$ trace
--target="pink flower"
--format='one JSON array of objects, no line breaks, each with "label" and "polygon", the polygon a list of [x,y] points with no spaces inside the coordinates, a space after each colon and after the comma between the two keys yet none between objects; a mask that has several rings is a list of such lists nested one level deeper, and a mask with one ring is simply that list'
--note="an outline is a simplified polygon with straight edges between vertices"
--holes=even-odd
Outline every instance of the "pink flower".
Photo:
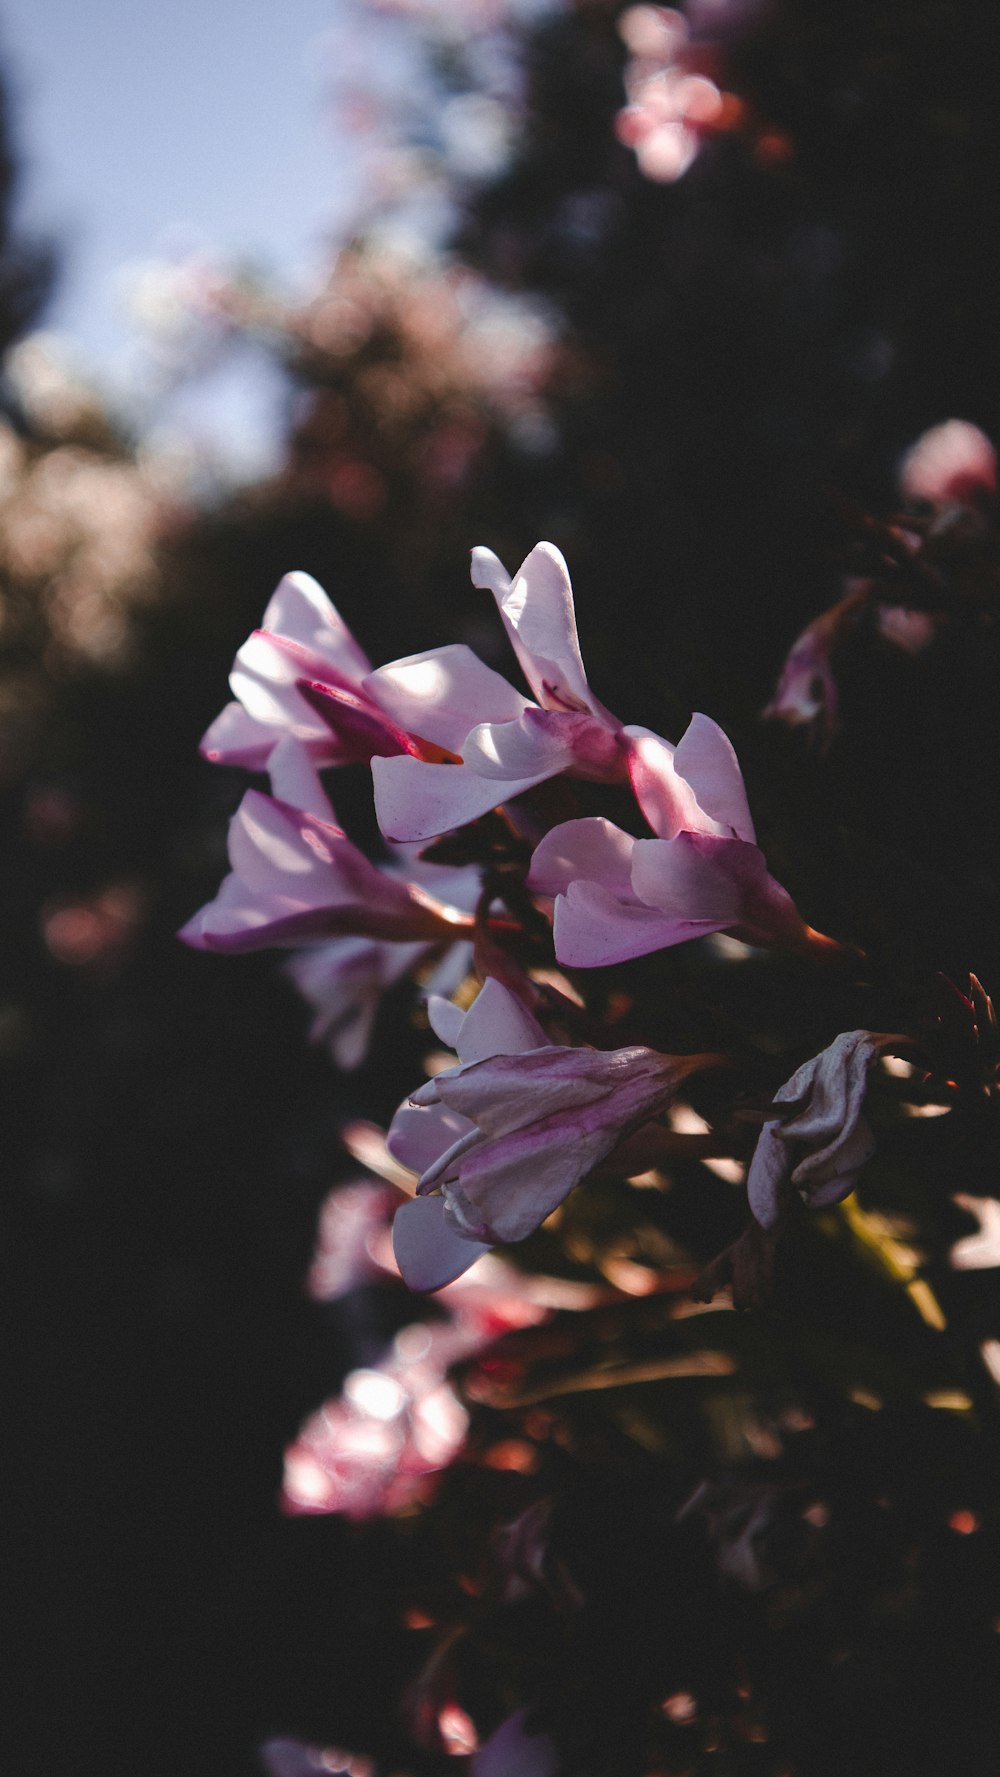
[{"label": "pink flower", "polygon": [[974,507],[995,496],[997,488],[997,453],[991,442],[979,428],[966,421],[952,419],[923,433],[904,458],[899,477],[902,494],[910,501],[924,500],[934,505],[960,505]]},{"label": "pink flower", "polygon": [[[626,1137],[658,1116],[668,1106],[683,1078],[716,1058],[666,1056],[640,1045],[609,1052],[550,1045],[512,994],[494,981],[487,981],[473,1011],[487,998],[470,1040],[467,1021],[458,1031],[460,1065],[436,1076],[397,1115],[388,1137],[391,1151],[407,1164],[425,1161],[417,1193],[440,1189],[439,1209],[417,1200],[399,1211],[393,1233],[397,1260],[411,1288],[437,1288],[473,1260],[460,1247],[464,1242],[476,1256],[489,1244],[522,1240],[539,1226],[583,1177],[608,1158]],[[430,1114],[436,1122],[422,1130],[419,1119]]]},{"label": "pink flower", "polygon": [[362,681],[371,669],[367,658],[320,585],[306,573],[286,574],[267,606],[262,625],[238,651],[230,681],[235,698],[212,724],[201,741],[201,753],[212,761],[264,770],[276,743],[284,736],[296,737],[320,763],[366,762],[375,754],[410,751],[412,744],[362,690]]},{"label": "pink flower", "polygon": [[183,941],[196,949],[241,952],[339,936],[359,936],[407,944],[449,942],[473,928],[472,916],[439,903],[413,883],[402,881],[371,863],[336,825],[289,803],[251,790],[244,797],[228,831],[231,869],[214,901],[201,910],[179,933]]},{"label": "pink flower", "polygon": [[566,822],[548,833],[534,853],[528,882],[538,893],[555,896],[555,954],[564,965],[587,967],[615,963],[715,931],[727,931],[753,944],[781,944],[796,949],[831,945],[804,925],[786,891],[768,873],[755,836],[736,755],[723,731],[705,715],[695,715],[676,750],[654,736],[638,737],[631,746],[630,771],[638,802],[657,838],[638,841],[601,817]]},{"label": "pink flower", "polygon": [[591,693],[581,659],[569,576],[562,554],[548,542],[535,546],[512,580],[491,550],[476,548],[472,554],[473,584],[492,591],[510,640],[537,703],[528,700],[463,647],[442,648],[392,663],[367,676],[363,689],[400,728],[461,757],[461,764],[440,764],[404,755],[372,759],[376,810],[383,833],[395,840],[423,841],[476,819],[502,802],[562,772],[605,781],[624,780],[632,737],[645,731],[624,728]]},{"label": "pink flower", "polygon": [[854,1190],[859,1171],[874,1152],[874,1137],[862,1113],[870,1069],[875,1060],[900,1039],[863,1030],[841,1033],[830,1046],[801,1066],[776,1093],[774,1102],[797,1107],[786,1117],[765,1121],[748,1173],[747,1188],[751,1212],[764,1229],[772,1227],[779,1219],[783,1195],[789,1183],[796,1186],[809,1206],[819,1207],[837,1202]]}]

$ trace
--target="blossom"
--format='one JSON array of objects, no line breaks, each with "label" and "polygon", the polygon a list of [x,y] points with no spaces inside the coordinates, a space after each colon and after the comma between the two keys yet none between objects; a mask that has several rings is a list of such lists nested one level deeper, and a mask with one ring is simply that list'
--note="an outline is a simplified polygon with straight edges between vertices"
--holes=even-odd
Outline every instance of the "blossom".
[{"label": "blossom", "polygon": [[874,1138],[863,1113],[869,1070],[875,1059],[900,1039],[863,1030],[842,1032],[829,1047],[802,1065],[775,1094],[775,1103],[793,1107],[787,1116],[770,1119],[763,1126],[748,1173],[747,1188],[751,1211],[762,1227],[771,1228],[779,1219],[782,1195],[788,1183],[795,1185],[809,1206],[818,1207],[840,1201],[854,1189],[859,1171],[874,1152]]},{"label": "blossom", "polygon": [[401,1271],[414,1288],[437,1288],[492,1243],[522,1240],[536,1229],[582,1179],[616,1150],[625,1138],[658,1116],[668,1106],[683,1078],[717,1058],[665,1056],[640,1044],[610,1052],[550,1045],[533,1019],[501,983],[488,979],[473,1009],[455,1033],[460,1065],[437,1075],[399,1111],[388,1136],[391,1152],[415,1168],[423,1162],[418,1194],[440,1189],[440,1199],[406,1204],[397,1216],[393,1241]]},{"label": "blossom", "polygon": [[909,501],[926,501],[934,505],[959,505],[973,507],[995,496],[997,489],[997,453],[991,442],[979,428],[967,421],[953,419],[925,431],[905,455],[900,471],[900,488]]},{"label": "blossom", "polygon": [[479,547],[472,554],[472,583],[493,593],[504,627],[536,701],[527,699],[464,647],[441,648],[393,662],[365,677],[362,690],[401,728],[456,755],[461,762],[445,764],[403,754],[372,759],[377,817],[383,833],[391,839],[422,841],[474,820],[506,800],[564,771],[601,781],[625,780],[632,743],[646,730],[623,727],[590,691],[580,653],[571,585],[565,560],[552,543],[538,543],[511,579],[493,552]]},{"label": "blossom", "polygon": [[321,763],[367,762],[375,753],[409,751],[413,745],[362,690],[362,682],[371,669],[370,662],[322,588],[305,572],[286,574],[266,607],[262,624],[239,649],[229,681],[235,697],[210,726],[200,743],[203,755],[214,762],[266,769],[274,746],[285,736],[295,737]]},{"label": "blossom", "polygon": [[528,881],[537,892],[556,897],[554,924],[556,956],[563,964],[587,967],[618,962],[712,932],[728,931],[750,943],[829,948],[832,942],[806,928],[786,891],[769,874],[758,846],[735,751],[721,729],[705,715],[695,715],[676,749],[652,734],[636,738],[631,748],[630,773],[637,799],[657,838],[636,840],[602,817],[590,817],[557,825],[535,849]]},{"label": "blossom", "polygon": [[178,935],[192,948],[236,953],[336,936],[361,936],[403,944],[449,942],[472,929],[472,916],[438,902],[415,883],[404,881],[371,863],[338,826],[284,800],[251,790],[245,795],[231,823],[228,844],[231,869],[214,900],[191,919]]}]

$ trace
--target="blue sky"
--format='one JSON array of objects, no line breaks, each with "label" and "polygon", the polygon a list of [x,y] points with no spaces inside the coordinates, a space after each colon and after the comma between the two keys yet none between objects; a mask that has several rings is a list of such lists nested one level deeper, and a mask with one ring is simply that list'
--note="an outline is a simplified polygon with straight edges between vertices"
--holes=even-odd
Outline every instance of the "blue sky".
[{"label": "blue sky", "polygon": [[[358,184],[350,146],[334,130],[327,93],[331,32],[345,23],[340,0],[16,0],[0,0],[0,53],[12,103],[13,133],[23,173],[19,210],[22,227],[54,236],[62,258],[56,295],[44,323],[76,341],[84,362],[112,380],[125,373],[128,332],[117,284],[122,265],[190,247],[257,260],[288,281],[304,282],[321,262],[323,245],[350,213]],[[221,400],[235,412],[248,400],[245,374]],[[268,400],[260,386],[250,400]]]}]

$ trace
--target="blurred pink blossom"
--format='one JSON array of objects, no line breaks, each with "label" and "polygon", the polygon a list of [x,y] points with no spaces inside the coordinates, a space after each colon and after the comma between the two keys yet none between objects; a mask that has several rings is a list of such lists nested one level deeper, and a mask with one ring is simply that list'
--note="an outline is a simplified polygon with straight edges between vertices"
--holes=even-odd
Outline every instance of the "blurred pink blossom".
[{"label": "blurred pink blossom", "polygon": [[908,501],[928,501],[934,505],[952,505],[975,506],[995,496],[997,488],[997,453],[992,443],[979,428],[967,421],[952,419],[923,433],[905,455],[899,474],[901,492]]}]

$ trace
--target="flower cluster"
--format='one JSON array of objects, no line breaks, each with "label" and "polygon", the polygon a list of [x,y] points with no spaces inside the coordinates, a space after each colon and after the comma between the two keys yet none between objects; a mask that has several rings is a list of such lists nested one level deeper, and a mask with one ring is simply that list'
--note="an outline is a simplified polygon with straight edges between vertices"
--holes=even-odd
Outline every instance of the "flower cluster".
[{"label": "flower cluster", "polygon": [[[760,849],[733,744],[709,716],[696,713],[677,743],[613,715],[592,692],[581,657],[569,574],[559,549],[540,542],[512,577],[488,548],[472,551],[472,583],[492,595],[528,694],[456,643],[374,667],[318,584],[303,572],[287,575],[234,662],[229,702],[202,741],[206,758],[269,775],[270,792],[248,789],[229,828],[230,875],[180,935],[194,948],[231,952],[293,946],[292,976],[317,1013],[314,1030],[344,1066],[363,1061],[384,990],[420,971],[433,1033],[458,1059],[438,1055],[430,1079],[399,1108],[386,1138],[393,1168],[412,1193],[394,1219],[395,1262],[414,1289],[439,1290],[494,1245],[525,1241],[590,1177],[638,1175],[671,1150],[705,1143],[741,1176],[748,1161],[748,1208],[762,1230],[772,1230],[789,1215],[796,1185],[807,1202],[825,1206],[849,1194],[874,1144],[862,1111],[873,1063],[908,1040],[859,1028],[841,1034],[758,1100],[763,1125],[752,1157],[734,1108],[747,1058],[722,1047],[667,1054],[587,1012],[586,997],[562,971],[599,971],[719,933],[754,952],[783,951],[799,969],[851,970],[859,955],[808,925]],[[336,821],[325,773],[348,764],[369,766],[384,854],[373,861]],[[677,1101],[693,1082],[721,1081],[729,1108],[717,1113],[718,1132]],[[573,810],[581,786],[606,797],[620,821]]]}]

